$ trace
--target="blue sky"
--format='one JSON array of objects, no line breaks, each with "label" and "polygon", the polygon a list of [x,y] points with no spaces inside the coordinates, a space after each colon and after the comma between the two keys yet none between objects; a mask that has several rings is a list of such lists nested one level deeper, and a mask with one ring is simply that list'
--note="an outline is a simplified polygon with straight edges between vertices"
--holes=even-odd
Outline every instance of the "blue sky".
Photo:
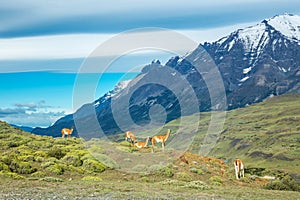
[{"label": "blue sky", "polygon": [[[276,15],[285,13],[300,14],[300,0],[294,0],[285,1],[279,0],[223,0],[207,1],[187,0],[183,1],[175,0],[170,1],[152,0],[104,0],[60,1],[46,0],[42,1],[34,0],[13,0],[0,2],[0,72],[7,77],[0,80],[0,84],[5,86],[0,87],[0,119],[15,123],[32,126],[47,126],[66,113],[70,113],[77,109],[72,106],[72,92],[76,73],[85,58],[96,48],[105,41],[121,32],[136,28],[155,27],[175,30],[197,42],[214,41],[226,35],[239,28],[244,28]],[[142,51],[137,53],[124,56],[114,63],[114,69],[109,72],[126,72],[147,63],[157,57],[165,63],[171,54],[164,52]],[[102,92],[95,92],[95,97],[111,89],[118,80],[112,80],[108,80],[99,87],[103,88]],[[23,78],[34,75],[42,76],[38,73],[28,74],[14,72],[38,72],[49,75],[39,82],[33,77],[19,81]],[[61,76],[69,80],[60,82]],[[67,72],[74,76],[66,76]],[[66,91],[60,93],[54,91]],[[57,77],[53,77],[56,73]]]}]

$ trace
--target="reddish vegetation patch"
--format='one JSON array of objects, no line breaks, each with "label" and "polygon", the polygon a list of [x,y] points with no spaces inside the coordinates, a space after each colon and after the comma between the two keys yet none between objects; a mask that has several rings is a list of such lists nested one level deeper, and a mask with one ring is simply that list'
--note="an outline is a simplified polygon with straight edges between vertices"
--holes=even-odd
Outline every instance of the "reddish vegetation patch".
[{"label": "reddish vegetation patch", "polygon": [[186,152],[181,155],[178,160],[174,162],[174,164],[179,165],[185,165],[186,168],[191,168],[193,167],[201,169],[205,169],[207,171],[204,173],[207,173],[211,175],[216,175],[224,177],[226,176],[226,172],[228,171],[228,166],[223,162],[225,161],[215,158],[197,155],[189,152]]}]

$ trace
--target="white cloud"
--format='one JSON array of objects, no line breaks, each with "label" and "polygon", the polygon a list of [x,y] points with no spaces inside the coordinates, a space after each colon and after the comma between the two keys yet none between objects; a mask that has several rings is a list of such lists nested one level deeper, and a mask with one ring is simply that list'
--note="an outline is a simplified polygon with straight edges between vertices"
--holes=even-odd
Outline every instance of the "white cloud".
[{"label": "white cloud", "polygon": [[[0,60],[14,60],[47,59],[76,58],[82,58],[86,57],[101,44],[117,35],[115,34],[67,34],[65,35],[39,36],[37,37],[28,37],[14,38],[0,39]],[[238,28],[244,28],[252,23],[245,23],[243,24],[237,24],[232,26],[228,26],[210,29],[182,30],[176,31],[186,36],[198,43],[208,41],[214,41],[228,34]],[[118,47],[113,47],[102,56],[110,56],[115,55],[116,49]],[[181,45],[176,47],[174,46],[177,50],[186,51],[191,50]],[[135,33],[137,38],[139,37],[139,33]],[[120,44],[120,47],[125,45],[127,44]],[[154,34],[149,31],[149,35]]]},{"label": "white cloud", "polygon": [[18,103],[14,104],[14,107],[10,108],[0,108],[0,120],[6,121],[7,122],[11,124],[35,127],[39,126],[40,127],[45,127],[49,126],[59,119],[67,114],[73,113],[75,111],[61,108],[57,108],[52,106],[47,105],[45,101],[43,100],[42,100],[36,103],[34,102],[24,103]]},{"label": "white cloud", "polygon": [[14,38],[4,39],[0,39],[0,50],[1,60],[11,60],[34,59],[48,59],[67,58],[86,57],[94,49],[100,44],[104,41],[113,36],[114,35],[102,34],[71,34],[67,35],[58,35],[48,36],[28,37]]}]

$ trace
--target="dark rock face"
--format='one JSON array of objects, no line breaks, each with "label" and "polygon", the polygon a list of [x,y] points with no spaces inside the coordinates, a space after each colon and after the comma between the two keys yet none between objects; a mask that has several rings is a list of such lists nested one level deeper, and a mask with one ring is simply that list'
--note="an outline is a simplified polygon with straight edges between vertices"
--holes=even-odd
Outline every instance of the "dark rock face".
[{"label": "dark rock face", "polygon": [[[300,93],[300,17],[286,14],[265,20],[254,26],[238,30],[216,42],[200,44],[198,48],[184,57],[172,57],[164,66],[157,60],[144,67],[139,75],[129,83],[117,85],[115,90],[108,93],[94,102],[83,106],[73,115],[69,115],[60,119],[51,127],[45,129],[37,128],[32,131],[37,134],[59,136],[61,128],[74,125],[74,119],[81,121],[85,132],[84,137],[90,138],[99,136],[97,131],[99,124],[104,134],[112,134],[131,129],[137,125],[143,125],[152,123],[151,118],[156,118],[163,122],[167,122],[183,115],[189,115],[201,111],[208,111],[213,109],[212,101],[205,77],[205,73],[199,73],[194,66],[204,66],[211,61],[202,56],[201,52],[205,50],[217,67],[222,78],[227,101],[227,108],[232,109],[242,107],[260,102],[269,97],[292,92]],[[155,105],[159,104],[160,108],[152,110]],[[91,122],[96,117],[97,124]],[[96,116],[90,114],[96,112]]]}]

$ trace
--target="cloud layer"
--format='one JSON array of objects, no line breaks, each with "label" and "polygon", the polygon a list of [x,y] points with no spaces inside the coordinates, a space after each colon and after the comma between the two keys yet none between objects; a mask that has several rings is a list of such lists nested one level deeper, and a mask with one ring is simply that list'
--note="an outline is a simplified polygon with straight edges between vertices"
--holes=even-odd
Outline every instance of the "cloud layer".
[{"label": "cloud layer", "polygon": [[24,125],[32,127],[43,126],[41,127],[46,127],[50,125],[56,121],[58,119],[63,116],[67,113],[63,109],[55,108],[46,104],[47,103],[43,100],[40,101],[36,103],[32,102],[28,103],[17,103],[11,108],[0,108],[0,120],[6,121],[9,123],[17,125]]},{"label": "cloud layer", "polygon": [[285,12],[299,13],[300,2],[297,0],[290,0],[286,3],[281,0],[246,0],[242,1],[232,0],[224,1],[220,0],[210,1],[201,1],[189,0],[183,1],[177,0],[169,1],[153,0],[149,1],[131,0],[96,1],[98,0],[56,1],[49,0],[41,1],[31,0],[25,1],[19,0],[3,1],[0,6],[0,18],[1,22],[0,33],[0,37],[15,37],[45,35],[77,33],[116,33],[130,29],[146,27],[160,27],[172,29],[184,29],[207,28],[217,27],[258,20]]}]

